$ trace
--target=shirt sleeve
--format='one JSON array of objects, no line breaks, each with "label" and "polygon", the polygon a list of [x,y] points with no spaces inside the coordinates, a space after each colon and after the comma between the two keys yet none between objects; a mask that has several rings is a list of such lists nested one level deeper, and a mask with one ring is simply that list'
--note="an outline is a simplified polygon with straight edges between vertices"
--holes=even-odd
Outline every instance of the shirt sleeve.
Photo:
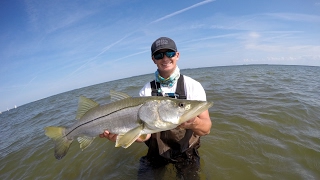
[{"label": "shirt sleeve", "polygon": [[139,95],[142,96],[151,96],[151,87],[150,83],[146,83],[142,89],[140,90]]},{"label": "shirt sleeve", "polygon": [[206,94],[204,89],[202,85],[197,81],[187,76],[184,77],[186,77],[185,86],[186,91],[187,95],[187,99],[189,100],[193,100],[206,101]]}]

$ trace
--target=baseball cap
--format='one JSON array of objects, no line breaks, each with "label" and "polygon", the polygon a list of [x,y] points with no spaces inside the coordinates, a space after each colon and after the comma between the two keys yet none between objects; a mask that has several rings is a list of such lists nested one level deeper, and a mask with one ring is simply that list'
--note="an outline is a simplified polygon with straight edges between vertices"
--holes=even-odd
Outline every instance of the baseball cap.
[{"label": "baseball cap", "polygon": [[167,37],[161,37],[159,38],[153,42],[152,46],[151,47],[151,55],[152,55],[159,50],[164,49],[168,49],[172,50],[176,52],[177,50],[177,48],[175,42],[171,39]]}]

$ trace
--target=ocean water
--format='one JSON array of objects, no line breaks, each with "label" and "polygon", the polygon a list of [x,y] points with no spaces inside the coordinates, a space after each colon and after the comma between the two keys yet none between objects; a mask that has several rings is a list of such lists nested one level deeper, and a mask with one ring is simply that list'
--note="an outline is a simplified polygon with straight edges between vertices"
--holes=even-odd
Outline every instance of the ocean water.
[{"label": "ocean water", "polygon": [[[207,93],[207,100],[215,103],[209,110],[212,123],[211,133],[201,138],[201,146],[199,150],[201,158],[201,169],[199,173],[201,179],[301,179],[312,180],[320,179],[320,67],[267,65],[236,66],[216,67],[182,70],[182,74],[188,75],[201,82]],[[81,94],[103,104],[110,102],[109,90],[114,90],[124,92],[135,97],[143,85],[153,79],[153,74],[148,74],[104,83],[67,92],[24,105],[0,114],[0,179],[136,179],[140,157],[146,154],[147,148],[143,143],[135,143],[127,149],[115,148],[113,143],[97,137],[90,147],[82,152],[76,140],[71,146],[67,155],[61,160],[56,160],[53,155],[53,142],[44,135],[44,126],[67,126],[73,124],[78,104],[78,99]],[[175,179],[174,166],[168,166],[163,179]]]}]

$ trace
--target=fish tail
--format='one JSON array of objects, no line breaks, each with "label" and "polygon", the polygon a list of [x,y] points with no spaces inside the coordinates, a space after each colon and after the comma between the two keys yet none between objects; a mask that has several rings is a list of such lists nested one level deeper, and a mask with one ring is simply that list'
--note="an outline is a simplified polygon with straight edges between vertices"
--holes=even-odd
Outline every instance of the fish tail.
[{"label": "fish tail", "polygon": [[54,155],[56,159],[60,160],[61,159],[65,156],[73,140],[68,139],[65,135],[65,128],[63,127],[46,127],[45,130],[45,135],[52,139],[54,141],[55,145]]}]

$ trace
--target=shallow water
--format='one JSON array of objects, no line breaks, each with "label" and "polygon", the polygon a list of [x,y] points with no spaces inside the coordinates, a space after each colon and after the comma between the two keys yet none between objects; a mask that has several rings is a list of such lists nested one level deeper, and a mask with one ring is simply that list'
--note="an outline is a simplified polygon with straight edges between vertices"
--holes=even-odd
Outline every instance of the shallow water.
[{"label": "shallow water", "polygon": [[[207,93],[207,99],[214,102],[214,106],[209,109],[213,125],[210,134],[201,138],[203,144],[199,150],[201,158],[200,179],[320,179],[320,80],[320,67],[296,66],[254,65],[250,66],[232,66],[182,70],[183,74],[187,75],[201,82]],[[149,74],[100,84],[63,93],[30,103],[0,114],[1,137],[0,142],[0,179],[129,179],[135,179],[138,171],[140,157],[146,154],[147,149],[144,144],[135,143],[127,149],[119,148],[114,148],[114,144],[98,137],[87,150],[81,151],[77,142],[73,142],[66,157],[58,161],[53,157],[53,142],[44,135],[43,127],[55,125],[64,126],[73,124],[77,108],[78,96],[83,95],[93,99],[102,104],[108,103],[110,98],[108,94],[111,89],[127,93],[135,97],[143,85],[152,79],[153,75]],[[173,166],[168,166],[164,179],[175,178]]]}]

